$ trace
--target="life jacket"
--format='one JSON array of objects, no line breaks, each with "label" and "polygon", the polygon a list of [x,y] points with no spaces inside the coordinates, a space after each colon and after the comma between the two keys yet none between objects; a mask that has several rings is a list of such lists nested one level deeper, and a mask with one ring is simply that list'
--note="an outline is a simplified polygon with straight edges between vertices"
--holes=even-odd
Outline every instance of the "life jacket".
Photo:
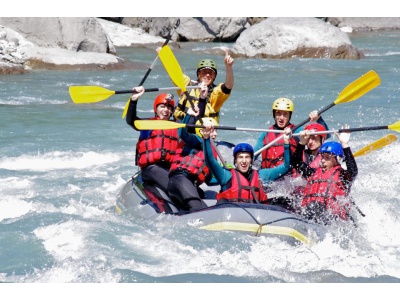
[{"label": "life jacket", "polygon": [[322,155],[318,154],[317,155],[314,159],[314,160],[308,163],[309,167],[314,168],[312,169],[316,169],[319,168],[321,160],[321,156]]},{"label": "life jacket", "polygon": [[259,179],[259,175],[257,170],[253,170],[250,178],[250,182],[238,171],[235,169],[230,169],[232,175],[231,186],[226,190],[221,192],[216,195],[217,201],[223,200],[227,200],[233,202],[239,202],[254,203],[252,202],[261,203],[266,203],[268,199],[267,194],[264,192],[261,181]]},{"label": "life jacket", "polygon": [[[196,181],[197,185],[200,185],[205,182],[206,178],[210,173],[210,171],[205,162],[204,153],[202,150],[192,149],[190,153],[186,156],[182,156],[183,147],[177,150],[177,154],[175,155],[170,169],[170,173],[177,170],[185,172],[192,178]],[[212,149],[215,158],[217,154],[213,146]]]},{"label": "life jacket", "polygon": [[[284,142],[282,138],[280,141],[278,141],[273,145],[267,149],[262,152],[262,162],[261,164],[262,168],[272,168],[278,166],[282,164],[284,159]],[[268,144],[277,138],[283,135],[283,133],[277,133],[269,132],[265,136],[264,141],[264,145]],[[297,146],[297,140],[292,137],[289,142],[290,146],[291,153],[294,153]],[[293,128],[296,126],[294,124],[290,124],[286,127]],[[273,124],[269,129],[276,130],[276,128]]]},{"label": "life jacket", "polygon": [[[303,162],[304,162],[310,167],[314,169],[320,168],[319,167],[321,160],[321,155],[319,154],[318,153],[312,161],[311,159],[311,155],[305,151],[303,153]],[[302,175],[298,172],[293,168],[291,176],[295,178]]]},{"label": "life jacket", "polygon": [[[202,99],[200,100],[200,95],[198,90],[196,89],[192,89],[189,93],[189,97],[191,97],[191,99],[194,105],[202,105],[198,103],[200,102],[198,101],[205,101],[205,107],[204,112],[201,117],[210,117],[215,118],[218,123],[219,119],[219,111],[215,111],[215,109],[211,106],[210,99],[211,93],[215,86],[216,85],[211,85],[209,88],[209,92],[207,95],[206,99]],[[186,114],[189,108],[191,108],[191,104],[189,100],[185,94],[182,94],[182,95],[177,107],[178,109],[177,113],[175,115],[180,117],[181,115],[184,116],[182,112]]]},{"label": "life jacket", "polygon": [[[191,89],[188,93],[191,98],[190,102],[185,93],[181,93],[181,90],[178,90],[178,94],[180,94],[180,99],[178,104],[174,112],[174,117],[178,120],[182,120],[185,116],[189,108],[191,108],[191,101],[200,108],[204,104],[205,104],[204,112],[198,118],[207,117],[213,117],[219,124],[219,117],[220,109],[225,101],[229,98],[230,94],[225,94],[221,88],[222,84],[216,85],[213,82],[208,88],[208,93],[204,103],[200,103],[200,93],[199,89]],[[186,75],[184,75],[184,81],[186,85],[192,84],[190,78]],[[197,81],[195,84],[199,84]]]},{"label": "life jacket", "polygon": [[337,215],[344,220],[348,220],[348,205],[344,205],[339,203],[337,197],[347,197],[347,190],[341,180],[340,176],[340,172],[342,169],[340,165],[337,165],[330,170],[323,173],[322,168],[318,168],[314,174],[309,178],[304,191],[304,196],[302,201],[301,206],[306,206],[312,202],[315,201],[319,202],[324,205],[326,209],[331,211],[332,214]]},{"label": "life jacket", "polygon": [[[178,147],[179,138],[177,129],[170,129],[166,130],[152,130],[149,136],[144,139],[140,138],[136,145],[136,163],[141,169],[149,165],[159,163],[164,164],[168,166],[172,163],[174,155],[175,155]],[[158,117],[153,117],[152,120],[158,120]]]}]

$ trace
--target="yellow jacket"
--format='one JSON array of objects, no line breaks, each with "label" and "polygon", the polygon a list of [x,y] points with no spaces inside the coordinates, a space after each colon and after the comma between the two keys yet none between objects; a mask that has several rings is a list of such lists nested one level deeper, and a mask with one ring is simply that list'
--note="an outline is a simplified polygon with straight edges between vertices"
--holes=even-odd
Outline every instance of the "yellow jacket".
[{"label": "yellow jacket", "polygon": [[[208,87],[214,87],[206,100],[207,101],[204,116],[201,117],[210,117],[215,118],[216,121],[219,122],[219,113],[221,108],[225,101],[229,98],[230,94],[231,93],[227,94],[222,91],[222,82],[218,86],[212,85]],[[184,93],[179,89],[180,99],[178,105],[174,112],[174,117],[178,120],[182,120],[185,116],[187,111],[191,106],[191,104]],[[188,92],[193,98],[192,100],[195,107],[198,103],[200,94],[199,89],[192,89]],[[188,76],[184,75],[185,86],[189,86],[191,81]]]}]

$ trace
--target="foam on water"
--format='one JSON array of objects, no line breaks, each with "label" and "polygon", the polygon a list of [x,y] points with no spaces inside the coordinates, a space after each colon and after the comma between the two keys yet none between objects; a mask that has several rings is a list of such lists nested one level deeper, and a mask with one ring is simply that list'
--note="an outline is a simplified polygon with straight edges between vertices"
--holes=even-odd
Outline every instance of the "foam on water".
[{"label": "foam on water", "polygon": [[42,153],[44,154],[39,153],[36,155],[26,155],[24,154],[18,157],[6,157],[0,159],[0,168],[11,170],[22,170],[46,172],[46,171],[66,169],[85,169],[112,163],[117,161],[121,158],[113,153],[98,153],[91,151],[85,152],[55,151],[54,152]]}]

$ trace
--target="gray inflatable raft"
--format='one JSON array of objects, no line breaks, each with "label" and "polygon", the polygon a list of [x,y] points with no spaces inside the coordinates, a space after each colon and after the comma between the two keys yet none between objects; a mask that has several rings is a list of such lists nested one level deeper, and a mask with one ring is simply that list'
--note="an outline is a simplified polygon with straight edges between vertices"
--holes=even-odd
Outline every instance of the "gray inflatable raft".
[{"label": "gray inflatable raft", "polygon": [[311,245],[323,239],[327,231],[327,227],[315,223],[278,205],[273,205],[241,203],[228,203],[218,204],[215,197],[218,191],[205,185],[201,186],[205,193],[204,201],[208,206],[208,208],[193,212],[183,212],[178,210],[173,203],[163,191],[156,187],[146,187],[141,179],[140,172],[137,172],[124,186],[118,195],[116,203],[116,212],[120,215],[137,216],[148,219],[157,219],[162,220],[165,216],[174,222],[184,224],[206,230],[215,231],[231,231],[240,233],[251,234],[255,236],[271,236],[278,237],[292,244],[297,244],[302,243],[306,245]]}]

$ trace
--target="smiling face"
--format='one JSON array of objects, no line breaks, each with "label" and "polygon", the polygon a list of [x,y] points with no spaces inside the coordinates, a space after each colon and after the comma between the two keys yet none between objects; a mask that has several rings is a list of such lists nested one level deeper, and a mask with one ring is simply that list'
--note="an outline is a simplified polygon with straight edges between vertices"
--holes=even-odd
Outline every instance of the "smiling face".
[{"label": "smiling face", "polygon": [[321,161],[320,165],[323,170],[323,172],[329,171],[330,170],[338,164],[338,163],[334,154],[328,153],[322,153],[321,156]]},{"label": "smiling face", "polygon": [[168,105],[164,104],[158,104],[156,108],[156,115],[162,120],[169,120],[170,116],[171,118],[172,111],[172,107]]},{"label": "smiling face", "polygon": [[290,120],[290,115],[292,114],[288,111],[279,110],[275,110],[274,117],[275,117],[275,121],[278,127],[283,129],[284,128],[287,126]]},{"label": "smiling face", "polygon": [[214,81],[216,77],[216,76],[215,72],[211,69],[207,68],[205,68],[198,71],[198,79],[200,82],[204,82],[207,86],[211,85]]},{"label": "smiling face", "polygon": [[236,155],[235,160],[235,164],[238,171],[242,173],[245,173],[250,169],[252,161],[252,157],[251,157],[250,153],[246,152],[238,152]]}]

